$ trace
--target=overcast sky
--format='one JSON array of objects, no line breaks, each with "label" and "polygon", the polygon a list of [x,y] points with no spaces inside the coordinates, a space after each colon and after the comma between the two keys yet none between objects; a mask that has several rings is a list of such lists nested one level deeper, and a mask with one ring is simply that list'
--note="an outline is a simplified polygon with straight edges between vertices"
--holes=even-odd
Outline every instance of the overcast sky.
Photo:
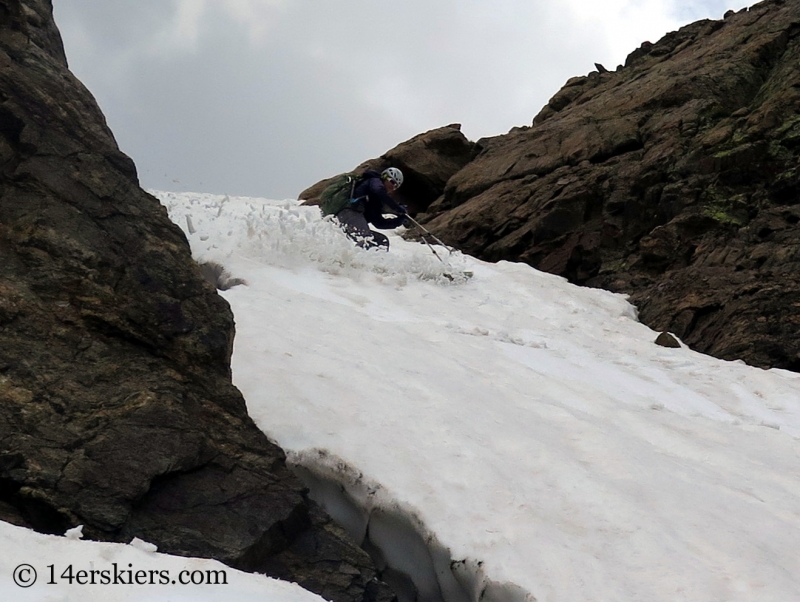
[{"label": "overcast sky", "polygon": [[144,188],[291,199],[317,180],[345,171],[423,131],[457,122],[470,140],[503,133],[515,126],[526,125],[568,78],[589,73],[597,61],[612,70],[645,40],[654,42],[669,31],[702,18],[721,19],[725,11],[749,5],[739,0],[326,0],[53,0],[56,21],[62,33],[70,68],[95,95],[122,150],[135,159]]}]

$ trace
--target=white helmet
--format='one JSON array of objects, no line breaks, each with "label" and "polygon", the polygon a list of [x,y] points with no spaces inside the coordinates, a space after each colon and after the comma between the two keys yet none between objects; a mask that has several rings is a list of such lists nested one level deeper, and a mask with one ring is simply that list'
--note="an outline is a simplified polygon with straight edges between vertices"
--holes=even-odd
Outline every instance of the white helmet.
[{"label": "white helmet", "polygon": [[398,188],[402,185],[404,177],[400,169],[394,167],[390,167],[381,172],[381,178],[389,180],[395,184],[396,188]]}]

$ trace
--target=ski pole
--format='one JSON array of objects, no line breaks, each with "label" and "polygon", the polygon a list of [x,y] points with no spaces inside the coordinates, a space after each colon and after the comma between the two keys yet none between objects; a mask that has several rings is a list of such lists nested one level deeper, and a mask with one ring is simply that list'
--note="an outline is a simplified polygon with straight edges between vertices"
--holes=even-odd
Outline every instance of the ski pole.
[{"label": "ski pole", "polygon": [[[421,236],[422,239],[426,244],[432,252],[440,261],[440,262],[445,263],[445,262],[442,258],[436,251],[427,239],[424,233]],[[407,214],[405,214],[405,217],[419,227],[424,230],[418,222],[417,222]]]},{"label": "ski pole", "polygon": [[[422,230],[425,234],[429,236],[438,244],[445,248],[451,253],[455,252],[455,249],[447,245],[413,218],[410,215],[406,214],[407,219],[408,219],[414,224]],[[422,240],[425,240],[424,235]],[[426,243],[428,242],[426,239]]]},{"label": "ski pole", "polygon": [[444,261],[425,237],[423,234],[422,239],[427,245],[440,262],[445,263]]}]

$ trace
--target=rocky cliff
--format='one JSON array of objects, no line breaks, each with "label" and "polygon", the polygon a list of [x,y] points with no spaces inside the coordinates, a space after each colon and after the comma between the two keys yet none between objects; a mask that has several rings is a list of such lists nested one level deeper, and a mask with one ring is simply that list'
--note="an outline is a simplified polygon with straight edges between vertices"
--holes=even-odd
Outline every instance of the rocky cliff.
[{"label": "rocky cliff", "polygon": [[158,545],[161,551],[218,558],[232,565],[294,580],[330,599],[348,601],[392,598],[377,580],[365,554],[352,546],[322,512],[307,500],[302,485],[286,467],[283,454],[249,419],[242,396],[231,383],[229,363],[235,327],[229,306],[202,277],[184,237],[157,200],[139,188],[133,162],[119,150],[94,99],[69,71],[49,0],[0,0],[0,519],[53,534],[83,523],[85,535],[98,540],[128,541],[135,536]]},{"label": "rocky cliff", "polygon": [[656,329],[674,332],[693,348],[726,359],[743,359],[752,365],[800,370],[800,22],[800,0],[769,0],[716,21],[699,21],[667,35],[655,44],[646,42],[612,73],[599,65],[596,72],[569,80],[527,127],[516,128],[507,134],[478,141],[477,157],[449,178],[442,195],[417,217],[444,240],[483,260],[515,260],[568,278],[573,282],[630,294],[643,322]]},{"label": "rocky cliff", "polygon": [[482,153],[449,181],[444,193],[429,209],[428,227],[467,252],[489,260],[520,260],[578,283],[630,294],[643,322],[656,329],[673,331],[695,349],[726,359],[742,358],[752,365],[800,370],[800,149],[800,1],[769,0],[716,21],[700,21],[638,48],[616,72],[596,72],[570,80],[528,126],[481,142]]}]

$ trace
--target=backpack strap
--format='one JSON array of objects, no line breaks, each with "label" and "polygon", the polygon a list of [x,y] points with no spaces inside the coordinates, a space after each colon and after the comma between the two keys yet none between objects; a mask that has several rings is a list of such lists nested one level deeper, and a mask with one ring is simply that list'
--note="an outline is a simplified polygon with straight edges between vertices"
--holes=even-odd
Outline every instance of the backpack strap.
[{"label": "backpack strap", "polygon": [[355,188],[367,178],[362,175],[360,176],[355,176],[351,189],[350,196],[350,208],[361,213],[364,212],[366,202],[369,198],[368,194],[354,199],[355,192]]}]

